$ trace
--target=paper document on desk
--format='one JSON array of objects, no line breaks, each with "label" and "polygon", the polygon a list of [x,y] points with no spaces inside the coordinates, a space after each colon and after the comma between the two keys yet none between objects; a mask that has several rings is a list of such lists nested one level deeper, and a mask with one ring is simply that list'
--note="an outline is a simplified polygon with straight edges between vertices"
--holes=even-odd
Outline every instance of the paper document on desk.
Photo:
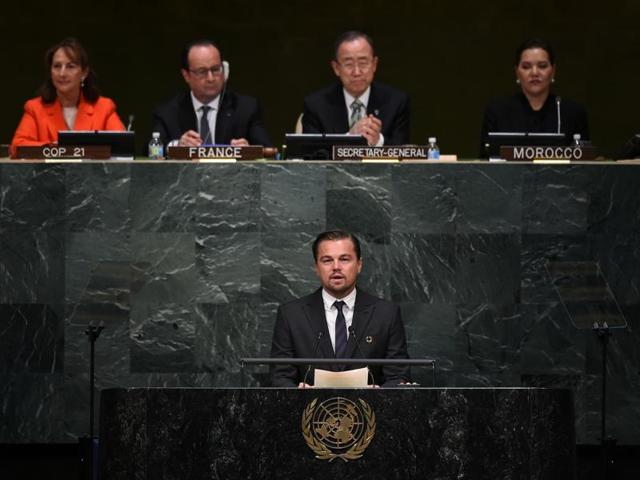
[{"label": "paper document on desk", "polygon": [[350,388],[367,387],[369,373],[367,367],[357,369],[337,372],[318,369],[315,370],[314,378],[315,380],[314,387],[319,388]]}]

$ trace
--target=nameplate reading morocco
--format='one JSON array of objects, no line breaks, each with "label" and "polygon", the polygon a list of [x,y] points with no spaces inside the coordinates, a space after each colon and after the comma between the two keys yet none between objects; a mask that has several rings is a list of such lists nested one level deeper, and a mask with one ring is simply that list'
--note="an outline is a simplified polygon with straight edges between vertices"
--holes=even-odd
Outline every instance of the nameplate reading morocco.
[{"label": "nameplate reading morocco", "polygon": [[596,149],[591,146],[502,146],[500,149],[500,157],[507,160],[518,161],[554,160],[559,161],[586,161],[595,160],[596,156]]},{"label": "nameplate reading morocco", "polygon": [[72,159],[81,160],[85,159],[106,160],[111,158],[111,147],[107,145],[103,146],[73,146],[67,145],[63,146],[55,145],[46,145],[42,146],[20,146],[16,147],[16,158],[23,159],[45,160],[66,159]]},{"label": "nameplate reading morocco", "polygon": [[172,146],[168,147],[168,158],[176,160],[202,160],[211,159],[230,160],[230,159],[250,161],[265,158],[266,156],[266,149],[261,146],[228,146],[204,146],[194,147]]},{"label": "nameplate reading morocco", "polygon": [[333,147],[333,160],[340,160],[389,159],[412,160],[427,160],[428,147],[419,145],[395,146],[346,146],[341,146],[337,145]]}]

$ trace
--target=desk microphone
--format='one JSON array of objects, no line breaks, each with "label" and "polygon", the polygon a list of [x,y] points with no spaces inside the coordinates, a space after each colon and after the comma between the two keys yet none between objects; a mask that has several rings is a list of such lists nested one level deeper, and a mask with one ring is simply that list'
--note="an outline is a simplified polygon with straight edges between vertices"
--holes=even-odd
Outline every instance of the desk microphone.
[{"label": "desk microphone", "polygon": [[128,123],[126,131],[131,131],[133,123],[135,118],[133,114],[130,114],[128,117]]},{"label": "desk microphone", "polygon": [[561,117],[560,113],[561,113],[560,107],[561,101],[561,97],[557,95],[556,99],[557,113],[557,133],[560,134],[561,132]]},{"label": "desk microphone", "polygon": [[[313,358],[315,358],[316,357],[320,341],[323,335],[323,331],[318,331],[317,334],[316,341],[314,349]],[[311,369],[311,365],[310,363],[307,369],[303,378],[303,384],[306,384],[306,380]]]},{"label": "desk microphone", "polygon": [[[354,329],[352,325],[350,325],[348,329],[349,333],[354,339],[356,343],[356,347],[359,353],[363,359],[366,358],[361,349],[359,345],[358,337],[357,337]],[[372,373],[368,366],[367,367],[368,372],[371,380],[371,385],[375,385],[375,381]]]}]

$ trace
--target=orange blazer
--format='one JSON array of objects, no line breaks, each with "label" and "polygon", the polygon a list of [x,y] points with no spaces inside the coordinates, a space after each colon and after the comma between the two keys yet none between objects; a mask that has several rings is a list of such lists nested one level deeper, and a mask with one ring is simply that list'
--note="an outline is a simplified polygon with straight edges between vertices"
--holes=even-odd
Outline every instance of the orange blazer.
[{"label": "orange blazer", "polygon": [[[24,108],[24,113],[14,135],[11,145],[11,155],[15,155],[15,146],[37,146],[57,142],[59,130],[69,130],[65,122],[61,103],[57,100],[50,104],[45,104],[40,96],[26,101]],[[81,96],[73,130],[126,130],[116,111],[115,103],[109,98],[101,97],[93,104],[89,103]]]}]

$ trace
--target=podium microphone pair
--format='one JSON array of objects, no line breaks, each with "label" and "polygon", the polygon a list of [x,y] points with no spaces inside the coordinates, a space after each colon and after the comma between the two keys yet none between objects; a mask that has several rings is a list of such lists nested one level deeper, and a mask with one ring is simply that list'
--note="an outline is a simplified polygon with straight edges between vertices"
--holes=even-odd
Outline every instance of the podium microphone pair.
[{"label": "podium microphone pair", "polygon": [[[348,330],[351,337],[353,337],[356,343],[356,347],[363,360],[365,357],[359,345],[358,337],[357,337],[353,326],[349,326]],[[317,355],[319,344],[323,336],[323,331],[316,332],[317,333],[313,356],[315,358]],[[306,381],[311,369],[312,365],[310,363],[305,372],[302,383],[306,385]],[[375,385],[375,381],[371,370],[366,366],[368,372],[369,378],[371,381],[371,385]]]}]

